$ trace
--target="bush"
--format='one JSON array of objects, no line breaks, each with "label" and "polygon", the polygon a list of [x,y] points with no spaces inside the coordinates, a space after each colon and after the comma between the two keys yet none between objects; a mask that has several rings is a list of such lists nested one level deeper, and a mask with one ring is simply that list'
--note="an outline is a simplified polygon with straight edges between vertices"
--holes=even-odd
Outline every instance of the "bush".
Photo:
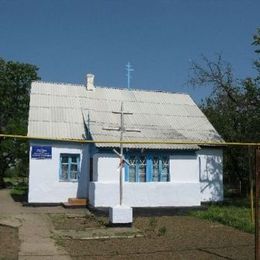
[{"label": "bush", "polygon": [[8,187],[11,188],[10,195],[11,193],[11,195],[15,201],[25,202],[27,201],[28,191],[28,178],[14,177],[12,178],[5,178],[5,181]]}]

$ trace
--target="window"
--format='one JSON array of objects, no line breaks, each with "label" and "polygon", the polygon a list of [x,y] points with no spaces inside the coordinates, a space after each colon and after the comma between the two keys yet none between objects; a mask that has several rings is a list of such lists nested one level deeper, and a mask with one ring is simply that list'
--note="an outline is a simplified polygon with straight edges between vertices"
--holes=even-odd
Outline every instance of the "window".
[{"label": "window", "polygon": [[129,159],[129,167],[128,165],[129,171],[129,182],[136,182],[137,178],[137,160],[136,156],[130,156]]},{"label": "window", "polygon": [[60,180],[63,181],[77,181],[79,176],[80,166],[80,155],[78,154],[61,154],[60,157]]},{"label": "window", "polygon": [[152,161],[153,165],[153,171],[152,180],[156,182],[158,182],[160,180],[159,167],[159,158],[160,157],[157,156],[153,157]]},{"label": "window", "polygon": [[156,155],[151,154],[145,155],[133,154],[129,154],[131,155],[126,156],[130,165],[125,164],[125,180],[129,182],[169,182],[169,155]]},{"label": "window", "polygon": [[138,163],[138,174],[139,182],[146,182],[146,158],[145,156],[141,156],[140,158],[139,156]]},{"label": "window", "polygon": [[140,157],[136,155],[131,155],[129,158],[129,167],[128,165],[129,176],[128,181],[131,182],[146,182],[146,160],[145,156],[140,156]]},{"label": "window", "polygon": [[160,173],[160,181],[165,182],[169,181],[169,158],[168,156],[164,156],[162,157],[161,157],[160,161],[162,165],[162,167]]}]

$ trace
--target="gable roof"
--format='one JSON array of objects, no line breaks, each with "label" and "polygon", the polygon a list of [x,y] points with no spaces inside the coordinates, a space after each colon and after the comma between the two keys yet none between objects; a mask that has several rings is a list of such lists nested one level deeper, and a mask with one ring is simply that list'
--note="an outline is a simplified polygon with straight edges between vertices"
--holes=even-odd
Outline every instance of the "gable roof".
[{"label": "gable roof", "polygon": [[[93,140],[112,141],[120,141],[120,133],[115,131],[108,131],[103,128],[118,128],[120,123],[120,115],[112,113],[121,109],[121,101],[124,105],[124,111],[133,113],[134,114],[124,116],[126,129],[137,129],[141,132],[128,132],[124,133],[124,141],[161,141],[178,140],[201,141],[215,141],[219,142],[223,141],[220,136],[191,98],[190,95],[165,92],[121,89],[102,87],[96,87],[94,91],[89,91],[82,85],[63,84],[39,82],[33,82],[31,88],[29,119],[28,130],[28,136],[63,139],[86,139],[86,128],[89,131]],[[124,147],[135,148],[168,149],[198,149],[197,145],[163,144],[128,144]],[[97,143],[96,147],[115,147],[119,144],[105,144]]]}]

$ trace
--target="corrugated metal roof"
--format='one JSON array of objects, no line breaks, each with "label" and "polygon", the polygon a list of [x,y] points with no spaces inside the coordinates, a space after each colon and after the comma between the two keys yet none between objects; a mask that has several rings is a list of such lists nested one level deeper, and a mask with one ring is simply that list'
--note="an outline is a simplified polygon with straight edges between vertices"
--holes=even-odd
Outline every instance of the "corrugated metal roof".
[{"label": "corrugated metal roof", "polygon": [[[120,123],[120,115],[111,113],[114,111],[120,111],[122,101],[124,104],[124,111],[133,113],[133,115],[125,115],[125,126],[129,129],[139,129],[141,132],[128,132],[124,133],[124,141],[161,141],[178,140],[201,141],[223,141],[217,132],[194,102],[189,95],[163,92],[136,90],[119,89],[103,87],[98,87],[93,91],[87,91],[83,85],[62,84],[38,82],[33,82],[31,90],[28,135],[55,138],[85,139],[85,128],[84,124],[88,127],[88,116],[90,120],[89,129],[93,140],[115,141],[119,141],[119,132],[110,131],[103,129],[110,127],[118,127]],[[130,144],[125,146],[131,148],[172,149],[195,149],[199,147],[195,145]],[[114,147],[110,144],[95,144],[99,147]]]}]

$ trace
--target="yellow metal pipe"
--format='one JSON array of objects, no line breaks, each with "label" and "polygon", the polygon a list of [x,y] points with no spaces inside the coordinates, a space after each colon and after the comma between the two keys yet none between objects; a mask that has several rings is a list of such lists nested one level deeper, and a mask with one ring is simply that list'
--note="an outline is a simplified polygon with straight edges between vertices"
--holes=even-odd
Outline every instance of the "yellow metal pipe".
[{"label": "yellow metal pipe", "polygon": [[160,141],[156,140],[152,141],[142,141],[138,140],[128,141],[116,141],[96,140],[97,141],[91,140],[72,139],[66,138],[51,138],[35,136],[14,135],[10,134],[0,134],[0,137],[5,138],[25,139],[30,140],[36,140],[57,141],[67,142],[84,143],[93,143],[114,144],[121,144],[119,143],[128,144],[177,144],[198,145],[204,145],[225,146],[260,146],[260,142],[222,142],[202,141],[194,141],[178,140]]}]

